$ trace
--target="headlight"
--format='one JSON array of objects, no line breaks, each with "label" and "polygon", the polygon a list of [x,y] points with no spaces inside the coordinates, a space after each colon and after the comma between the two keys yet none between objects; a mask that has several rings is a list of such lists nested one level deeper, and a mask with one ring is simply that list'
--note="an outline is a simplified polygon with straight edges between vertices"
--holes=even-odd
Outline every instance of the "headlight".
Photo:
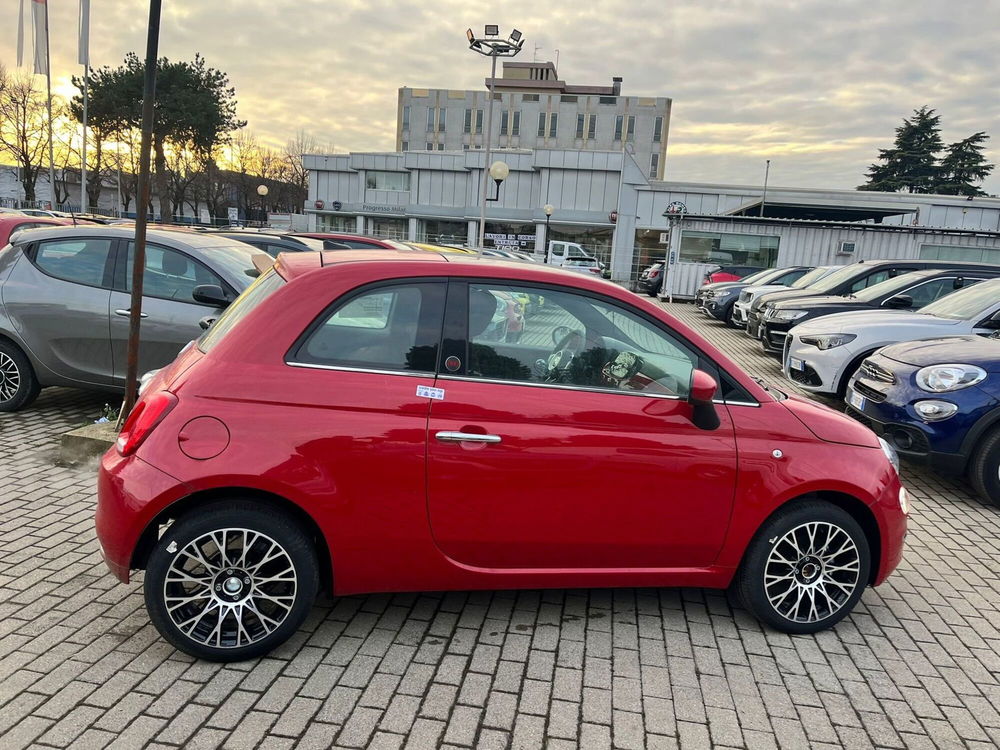
[{"label": "headlight", "polygon": [[882,451],[898,475],[900,466],[897,452],[887,441],[881,438],[878,438]]},{"label": "headlight", "polygon": [[921,368],[916,374],[916,383],[922,390],[938,393],[959,390],[979,383],[985,379],[987,374],[985,370],[977,366],[965,364],[942,364]]},{"label": "headlight", "polygon": [[721,289],[723,290],[718,290],[715,294],[716,297],[722,298],[726,298],[731,296],[739,290],[733,289]]},{"label": "headlight", "polygon": [[942,421],[951,417],[958,411],[958,406],[951,402],[940,400],[925,400],[914,403],[914,409],[917,413],[924,421],[931,422]]},{"label": "headlight", "polygon": [[837,334],[828,334],[813,336],[801,336],[800,339],[803,343],[817,346],[820,350],[825,350],[841,346],[852,341],[856,338],[856,334],[835,333]]},{"label": "headlight", "polygon": [[775,310],[772,316],[772,320],[785,321],[793,321],[801,318],[806,315],[806,311],[796,310]]}]

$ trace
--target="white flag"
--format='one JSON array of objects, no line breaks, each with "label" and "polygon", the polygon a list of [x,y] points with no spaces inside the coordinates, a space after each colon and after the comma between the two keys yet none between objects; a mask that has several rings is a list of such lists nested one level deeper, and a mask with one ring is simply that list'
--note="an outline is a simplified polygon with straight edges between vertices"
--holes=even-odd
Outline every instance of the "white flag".
[{"label": "white flag", "polygon": [[17,21],[17,40],[16,44],[17,66],[20,67],[23,63],[24,39],[23,29],[24,25],[24,0],[19,0],[19,7]]},{"label": "white flag", "polygon": [[48,74],[48,52],[47,7],[46,0],[32,0],[32,12],[34,48],[34,74]]},{"label": "white flag", "polygon": [[90,14],[90,0],[80,0],[79,33],[79,64],[89,69],[89,36]]}]

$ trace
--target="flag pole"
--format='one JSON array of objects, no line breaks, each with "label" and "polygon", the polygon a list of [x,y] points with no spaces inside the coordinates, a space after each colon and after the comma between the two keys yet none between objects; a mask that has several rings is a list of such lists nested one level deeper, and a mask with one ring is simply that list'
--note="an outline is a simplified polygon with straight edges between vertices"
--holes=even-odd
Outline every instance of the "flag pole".
[{"label": "flag pole", "polygon": [[81,188],[80,211],[85,213],[88,209],[87,184],[87,136],[89,96],[88,92],[89,66],[89,0],[80,0],[79,37],[78,41],[79,51],[79,62],[84,66],[82,125],[83,137],[81,151]]},{"label": "flag pole", "polygon": [[44,16],[45,49],[46,61],[47,103],[48,127],[49,174],[50,201],[52,209],[56,209],[56,196],[54,174],[53,122],[52,113],[51,70],[49,46],[49,22],[48,5],[46,1]]}]

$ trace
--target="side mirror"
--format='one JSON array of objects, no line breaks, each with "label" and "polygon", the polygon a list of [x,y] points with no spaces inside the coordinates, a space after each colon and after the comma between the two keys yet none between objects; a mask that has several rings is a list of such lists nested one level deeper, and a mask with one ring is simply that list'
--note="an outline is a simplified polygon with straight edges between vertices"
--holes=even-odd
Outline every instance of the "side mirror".
[{"label": "side mirror", "polygon": [[908,309],[913,307],[913,298],[909,295],[897,295],[886,300],[883,304],[884,307],[892,309]]},{"label": "side mirror", "polygon": [[688,400],[692,407],[691,422],[700,429],[709,431],[717,429],[720,425],[720,420],[714,404],[714,398],[718,389],[718,384],[709,374],[701,370],[696,369],[692,371]]},{"label": "side mirror", "polygon": [[229,305],[230,301],[226,296],[223,290],[220,286],[212,284],[206,284],[195,287],[192,293],[193,299],[197,302],[206,304],[210,304],[217,307],[225,307]]},{"label": "side mirror", "polygon": [[199,325],[202,330],[206,330],[214,323],[218,316],[212,315],[207,315],[199,320]]},{"label": "side mirror", "polygon": [[994,329],[1000,329],[1000,310],[997,310],[988,318],[978,324],[977,328]]}]

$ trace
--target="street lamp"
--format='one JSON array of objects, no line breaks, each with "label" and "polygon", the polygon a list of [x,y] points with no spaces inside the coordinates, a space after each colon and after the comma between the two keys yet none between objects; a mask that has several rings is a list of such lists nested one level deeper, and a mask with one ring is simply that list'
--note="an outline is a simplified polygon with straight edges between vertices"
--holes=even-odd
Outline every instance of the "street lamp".
[{"label": "street lamp", "polygon": [[266,210],[265,199],[269,192],[268,185],[262,184],[257,187],[256,191],[261,200],[261,209],[262,215],[261,224],[263,227],[266,223],[266,218],[267,214]]},{"label": "street lamp", "polygon": [[506,179],[510,171],[509,166],[503,161],[498,160],[492,163],[488,171],[489,176],[493,179],[496,185],[496,194],[492,197],[487,197],[486,200],[493,202],[499,200],[499,191],[501,183]]},{"label": "street lamp", "polygon": [[483,38],[477,37],[470,27],[466,33],[470,49],[480,54],[491,58],[491,75],[489,81],[489,99],[487,109],[486,131],[484,141],[485,151],[480,223],[478,238],[480,255],[484,245],[485,221],[488,181],[492,167],[490,161],[491,152],[492,118],[497,57],[514,57],[520,52],[524,42],[522,33],[515,28],[507,38],[499,37],[499,25],[487,24]]},{"label": "street lamp", "polygon": [[544,261],[547,265],[550,259],[549,254],[550,241],[549,238],[549,224],[550,218],[554,210],[554,206],[550,204],[546,204],[542,207],[546,218],[545,229],[545,242]]}]

